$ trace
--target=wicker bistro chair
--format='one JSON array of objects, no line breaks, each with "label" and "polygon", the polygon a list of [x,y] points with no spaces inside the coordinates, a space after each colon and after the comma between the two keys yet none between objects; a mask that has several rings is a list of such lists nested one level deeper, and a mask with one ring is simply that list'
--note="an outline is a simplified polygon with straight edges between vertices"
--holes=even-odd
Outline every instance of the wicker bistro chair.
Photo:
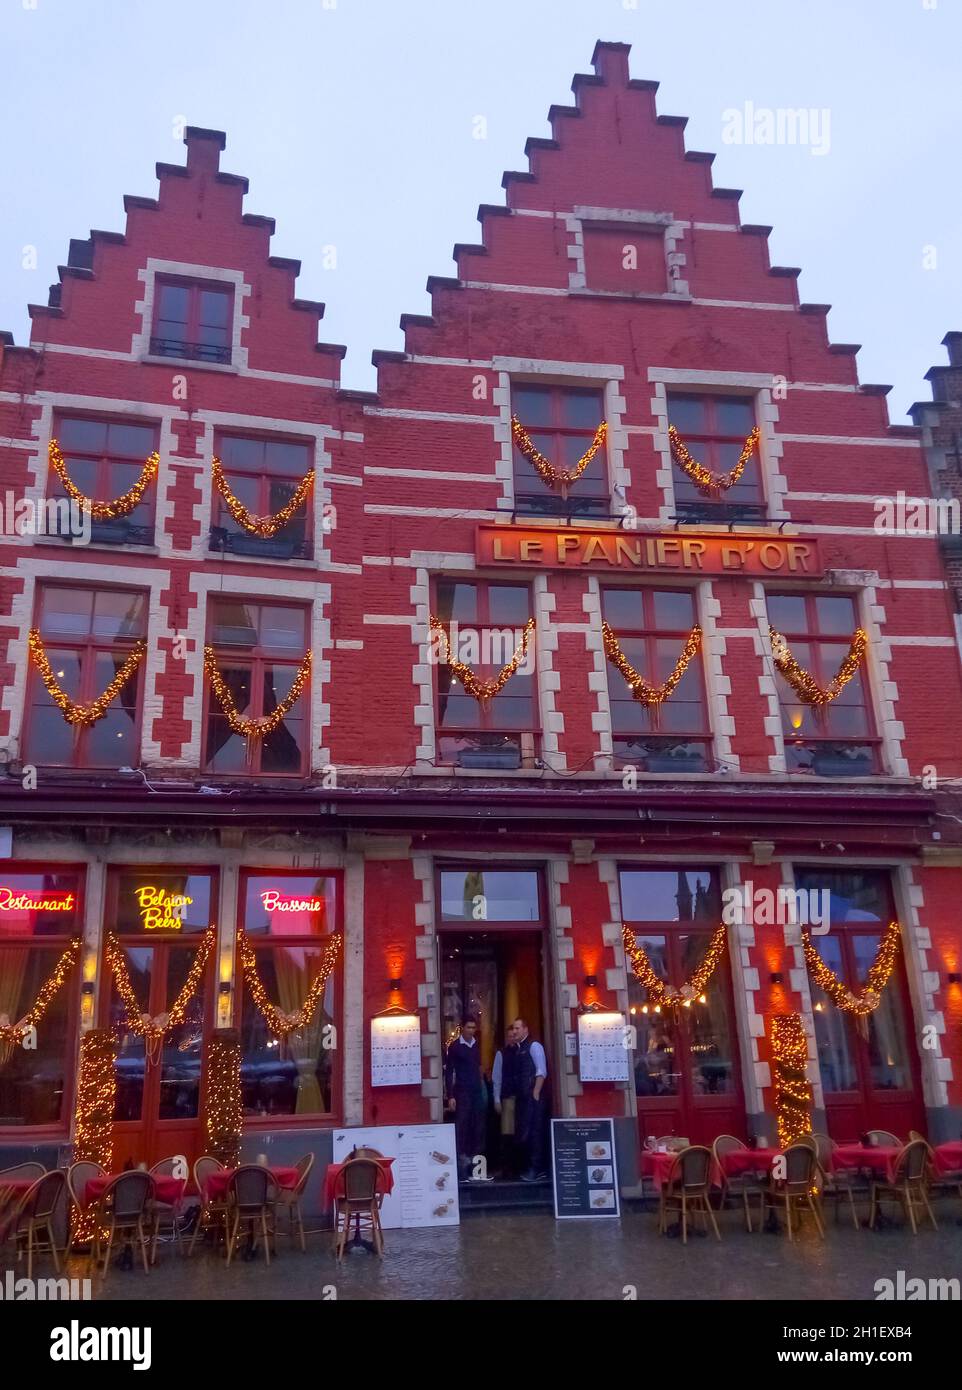
[{"label": "wicker bistro chair", "polygon": [[32,1183],[43,1177],[47,1170],[42,1163],[29,1161],[0,1170],[0,1245],[13,1234],[19,1209],[24,1195],[23,1191],[10,1192],[10,1184],[27,1182]]},{"label": "wicker bistro chair", "polygon": [[111,1181],[91,1209],[96,1215],[93,1255],[94,1266],[100,1259],[106,1231],[106,1250],[103,1256],[103,1274],[107,1272],[116,1236],[125,1237],[132,1245],[135,1240],[139,1246],[145,1273],[149,1273],[148,1248],[149,1203],[153,1186],[151,1174],[135,1169],[120,1174]]},{"label": "wicker bistro chair", "polygon": [[262,1236],[266,1263],[270,1264],[272,1243],[275,1238],[274,1210],[277,1190],[276,1182],[268,1169],[258,1164],[244,1164],[232,1172],[227,1192],[226,1211],[227,1243],[226,1260],[230,1265],[242,1226],[249,1227],[252,1243],[255,1239],[258,1227]]},{"label": "wicker bistro chair", "polygon": [[785,1178],[771,1177],[762,1194],[762,1220],[764,1225],[765,1208],[775,1209],[784,1205],[787,1231],[790,1240],[794,1240],[792,1216],[794,1210],[800,1220],[802,1214],[807,1208],[811,1213],[820,1236],[824,1239],[824,1230],[818,1208],[816,1183],[820,1173],[817,1155],[812,1145],[805,1143],[796,1143],[787,1148],[782,1155],[785,1165]]},{"label": "wicker bistro chair", "polygon": [[902,1140],[892,1132],[881,1129],[874,1129],[867,1131],[869,1143],[878,1147],[894,1147],[901,1148],[903,1144]]},{"label": "wicker bistro chair", "polygon": [[292,1189],[277,1188],[276,1201],[278,1212],[287,1210],[289,1221],[289,1232],[292,1242],[295,1234],[295,1224],[302,1252],[306,1250],[302,1213],[300,1204],[315,1161],[315,1156],[313,1152],[305,1155],[297,1162],[298,1178],[296,1186]]},{"label": "wicker bistro chair", "polygon": [[27,1257],[27,1278],[32,1279],[34,1253],[50,1253],[56,1270],[59,1275],[60,1265],[54,1222],[58,1208],[67,1198],[66,1176],[63,1170],[55,1169],[43,1174],[20,1199],[13,1230],[18,1262],[22,1259],[25,1249]]},{"label": "wicker bistro chair", "polygon": [[226,1237],[226,1216],[227,1208],[226,1197],[210,1201],[205,1195],[205,1182],[213,1173],[225,1171],[225,1165],[213,1155],[203,1155],[196,1159],[193,1168],[193,1180],[199,1194],[200,1203],[194,1229],[188,1250],[188,1257],[193,1254],[194,1248],[201,1231],[223,1231]]},{"label": "wicker bistro chair", "polygon": [[917,1234],[916,1205],[927,1214],[934,1229],[939,1229],[928,1198],[930,1157],[929,1145],[923,1140],[916,1140],[904,1145],[894,1163],[891,1181],[873,1181],[870,1190],[870,1212],[869,1225],[874,1229],[882,1200],[891,1200],[900,1202],[906,1211],[913,1234]]},{"label": "wicker bistro chair", "polygon": [[380,1202],[377,1187],[381,1171],[378,1163],[374,1159],[361,1157],[347,1160],[342,1168],[335,1193],[335,1253],[338,1260],[342,1259],[352,1219],[359,1235],[362,1225],[370,1230],[375,1250],[379,1258],[383,1258],[384,1245],[380,1217]]},{"label": "wicker bistro chair", "polygon": [[666,1234],[668,1225],[667,1218],[670,1212],[677,1211],[680,1216],[683,1243],[687,1243],[689,1215],[699,1214],[704,1218],[706,1233],[709,1221],[717,1240],[721,1237],[709,1199],[711,1180],[712,1150],[702,1146],[689,1146],[677,1154],[666,1183],[662,1186],[659,1207],[659,1233]]},{"label": "wicker bistro chair", "polygon": [[44,1176],[47,1170],[41,1162],[28,1161],[0,1170],[0,1191],[8,1181],[18,1181],[28,1180],[35,1181]]},{"label": "wicker bistro chair", "polygon": [[735,1198],[741,1197],[743,1203],[746,1227],[750,1234],[753,1230],[749,1198],[762,1198],[762,1185],[753,1173],[731,1178],[727,1176],[722,1165],[722,1157],[733,1151],[747,1150],[747,1146],[739,1139],[730,1135],[721,1135],[716,1138],[712,1146],[712,1151],[717,1177],[721,1184],[722,1206],[729,1195]]},{"label": "wicker bistro chair", "polygon": [[[180,1250],[180,1227],[182,1200],[172,1203],[161,1201],[154,1194],[150,1202],[150,1209],[153,1216],[153,1227],[151,1245],[151,1263],[156,1264],[158,1238],[162,1224],[166,1223],[170,1231],[171,1239],[179,1254]],[[173,1177],[176,1168],[181,1160],[174,1157],[162,1160],[151,1167],[149,1171],[152,1176]]]},{"label": "wicker bistro chair", "polygon": [[814,1133],[808,1137],[815,1141],[823,1194],[834,1198],[834,1217],[837,1224],[839,1217],[839,1209],[842,1198],[847,1197],[855,1230],[860,1229],[860,1223],[855,1203],[855,1191],[858,1180],[858,1172],[853,1169],[832,1169],[832,1156],[837,1146],[829,1136],[818,1133]]}]

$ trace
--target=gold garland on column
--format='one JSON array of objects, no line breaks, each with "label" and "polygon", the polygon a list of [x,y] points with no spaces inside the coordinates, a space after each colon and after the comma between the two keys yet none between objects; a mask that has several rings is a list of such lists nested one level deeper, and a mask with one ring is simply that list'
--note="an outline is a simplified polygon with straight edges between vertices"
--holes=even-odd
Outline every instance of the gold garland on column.
[{"label": "gold garland on column", "polygon": [[157,476],[161,456],[155,450],[145,460],[140,476],[127,492],[109,502],[97,502],[84,495],[71,480],[67,471],[66,462],[56,439],[51,439],[48,446],[48,457],[50,465],[56,473],[67,495],[89,513],[93,520],[100,521],[120,518],[132,512],[140,502],[147,488]]},{"label": "gold garland on column", "polygon": [[770,626],[769,630],[773,659],[776,668],[792,688],[801,702],[812,707],[821,708],[835,700],[844,688],[858,672],[864,660],[868,645],[867,633],[861,628],[856,629],[852,637],[849,650],[829,686],[824,688],[818,685],[813,676],[796,661],[783,635]]},{"label": "gold garland on column", "polygon": [[887,925],[881,937],[874,960],[863,985],[856,991],[843,982],[823,960],[813,943],[809,931],[802,930],[802,940],[804,953],[810,976],[814,982],[840,1010],[862,1019],[879,1007],[882,994],[892,974],[898,957],[901,927],[896,919]]},{"label": "gold garland on column", "polygon": [[659,708],[672,694],[685,673],[691,661],[698,653],[702,644],[702,630],[697,624],[692,628],[672,671],[662,686],[653,686],[634,668],[624,655],[617,637],[606,621],[602,621],[602,629],[604,648],[607,659],[620,672],[631,690],[633,698],[656,715]]},{"label": "gold garland on column", "polygon": [[778,1131],[779,1147],[784,1148],[796,1142],[804,1135],[812,1132],[811,1114],[812,1090],[807,1078],[808,1043],[800,1016],[797,1012],[773,1017],[771,1032],[775,1108]]},{"label": "gold garland on column", "polygon": [[271,538],[287,524],[305,501],[314,484],[315,472],[312,467],[300,481],[288,502],[277,512],[270,516],[258,516],[250,512],[232,491],[226,477],[220,457],[213,456],[211,468],[213,482],[223,498],[234,520],[247,532],[265,539]]},{"label": "gold garland on column", "polygon": [[293,1013],[282,1012],[269,998],[257,970],[256,954],[245,931],[242,927],[238,933],[238,948],[246,987],[273,1034],[284,1038],[309,1025],[320,1002],[328,979],[335,966],[341,946],[341,932],[336,932],[325,939],[319,968],[302,1006]]},{"label": "gold garland on column", "polygon": [[737,484],[741,478],[747,463],[757,449],[760,439],[760,429],[756,425],[747,437],[738,460],[732,469],[723,474],[716,473],[694,459],[673,425],[668,426],[668,435],[672,456],[677,464],[702,492],[716,496]]},{"label": "gold garland on column", "polygon": [[440,657],[462,684],[465,693],[476,699],[483,709],[498,695],[526,658],[529,638],[535,627],[535,618],[529,618],[523,628],[521,638],[511,659],[495,678],[483,680],[476,675],[471,667],[452,656],[448,634],[444,624],[434,615],[430,616],[430,629],[441,637]]},{"label": "gold garland on column", "polygon": [[305,654],[296,673],[288,694],[269,715],[246,720],[238,712],[232,695],[219,669],[214,648],[208,645],[204,650],[204,666],[213,692],[226,716],[229,727],[233,732],[249,739],[260,739],[272,732],[283,720],[299,698],[310,675],[312,663],[312,653],[310,648]]},{"label": "gold garland on column", "polygon": [[147,643],[139,639],[124,662],[103,692],[87,705],[72,700],[60,686],[52,670],[39,630],[33,627],[28,634],[28,648],[30,656],[52,701],[60,709],[67,724],[88,728],[105,716],[111,703],[121,692],[135,672],[146,654]]},{"label": "gold garland on column", "polygon": [[0,1015],[0,1057],[5,1049],[20,1045],[31,1030],[40,1022],[77,962],[82,944],[79,937],[72,940],[62,954],[51,973],[42,986],[34,1003],[17,1023],[3,1022]]},{"label": "gold garland on column", "polygon": [[112,1155],[113,1125],[116,1091],[116,1069],[117,1040],[111,1029],[89,1030],[81,1036],[75,1116],[73,1153],[75,1161],[93,1161],[109,1171]]},{"label": "gold garland on column", "polygon": [[562,469],[554,465],[537,448],[517,416],[512,416],[511,425],[514,442],[523,456],[529,460],[547,486],[561,489],[563,496],[567,497],[567,488],[581,476],[605,442],[608,429],[607,421],[603,421],[598,425],[591,443],[572,470]]},{"label": "gold garland on column", "polygon": [[218,1158],[225,1166],[233,1168],[238,1165],[243,1124],[243,1110],[241,1080],[241,1049],[239,1032],[234,1028],[214,1030],[210,1036],[206,1052],[205,1121],[207,1138],[206,1151]]},{"label": "gold garland on column", "polygon": [[713,933],[704,957],[688,982],[679,988],[671,986],[656,974],[643,947],[638,946],[633,929],[623,923],[623,945],[634,975],[646,990],[649,1002],[653,1004],[657,1013],[664,1007],[690,1007],[693,1001],[704,1002],[704,993],[725,951],[727,942],[727,926],[721,922]]},{"label": "gold garland on column", "polygon": [[120,941],[113,932],[108,932],[106,940],[106,959],[112,971],[117,990],[126,1011],[125,1025],[129,1031],[145,1039],[147,1053],[151,1061],[157,1061],[165,1037],[184,1022],[188,1006],[199,986],[207,960],[215,943],[216,928],[212,925],[205,930],[184,984],[169,1012],[153,1017],[140,1010]]}]

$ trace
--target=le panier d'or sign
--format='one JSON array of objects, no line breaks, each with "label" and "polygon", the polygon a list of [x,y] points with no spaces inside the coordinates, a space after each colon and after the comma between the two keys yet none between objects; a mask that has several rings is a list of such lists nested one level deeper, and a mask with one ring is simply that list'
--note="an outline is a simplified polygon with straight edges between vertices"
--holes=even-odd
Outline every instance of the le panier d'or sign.
[{"label": "le panier d'or sign", "polygon": [[646,533],[615,530],[528,528],[509,526],[480,526],[476,533],[476,561],[483,565],[615,570],[690,575],[776,575],[782,577],[806,577],[822,575],[817,540],[785,537],[663,533]]}]

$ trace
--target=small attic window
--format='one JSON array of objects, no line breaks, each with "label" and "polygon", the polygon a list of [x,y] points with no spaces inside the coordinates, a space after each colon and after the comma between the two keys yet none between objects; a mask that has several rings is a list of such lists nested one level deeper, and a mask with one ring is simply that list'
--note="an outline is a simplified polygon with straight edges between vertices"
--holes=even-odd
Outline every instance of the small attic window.
[{"label": "small attic window", "polygon": [[637,223],[584,225],[584,252],[587,289],[623,293],[665,294],[670,289],[666,255],[664,226],[655,224]]},{"label": "small attic window", "polygon": [[158,277],[150,349],[151,355],[218,363],[231,363],[232,349],[233,289],[213,282]]}]

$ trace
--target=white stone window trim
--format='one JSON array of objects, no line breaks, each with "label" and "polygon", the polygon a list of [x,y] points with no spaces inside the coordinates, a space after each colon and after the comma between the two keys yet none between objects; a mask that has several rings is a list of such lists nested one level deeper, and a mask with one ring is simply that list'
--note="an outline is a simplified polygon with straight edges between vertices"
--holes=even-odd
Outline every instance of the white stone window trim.
[{"label": "white stone window trim", "polygon": [[[149,257],[145,266],[138,270],[137,277],[144,285],[143,296],[134,306],[135,313],[141,317],[141,328],[132,335],[131,353],[134,358],[187,369],[212,366],[231,371],[246,371],[248,366],[248,349],[242,345],[242,332],[250,326],[250,319],[244,311],[244,301],[252,295],[252,286],[244,279],[244,272],[229,268],[208,266]],[[149,350],[153,329],[157,279],[169,276],[201,282],[206,281],[232,285],[234,289],[231,330],[231,354],[229,363],[209,363],[200,361],[153,356]]]},{"label": "white stone window trim", "polygon": [[[678,248],[684,237],[684,225],[671,213],[576,205],[564,219],[569,238],[568,257],[573,263],[573,269],[569,273],[569,290],[588,290],[584,246],[584,225],[594,223],[611,224],[624,227],[626,235],[630,235],[632,227],[658,228],[662,229],[665,264],[665,296],[689,296],[688,282],[681,277],[688,257]],[[652,297],[664,297],[656,292]]]}]

